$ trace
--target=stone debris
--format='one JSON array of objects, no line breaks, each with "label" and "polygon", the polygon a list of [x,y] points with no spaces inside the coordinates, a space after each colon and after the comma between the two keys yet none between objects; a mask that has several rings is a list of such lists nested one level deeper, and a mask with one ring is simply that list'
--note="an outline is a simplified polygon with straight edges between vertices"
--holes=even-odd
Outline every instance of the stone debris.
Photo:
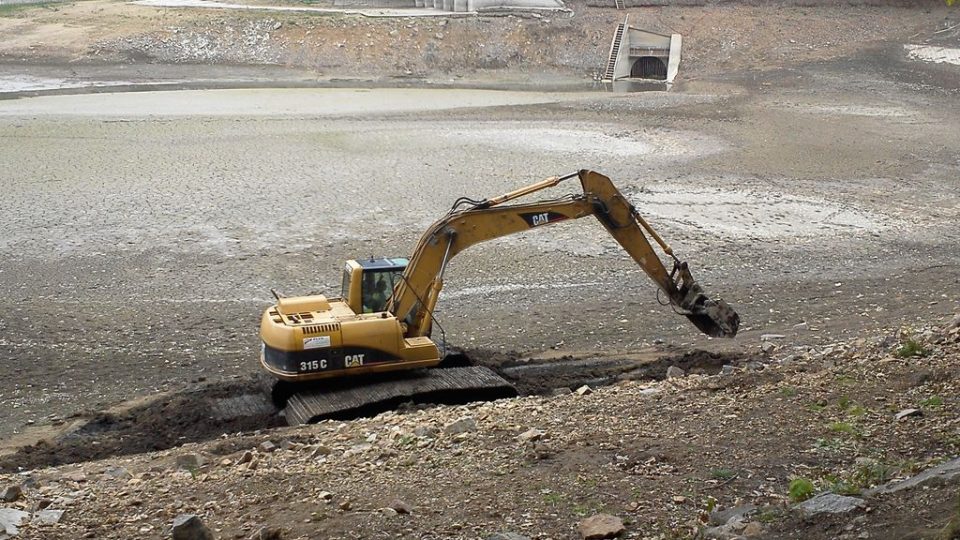
[{"label": "stone debris", "polygon": [[839,495],[827,492],[829,493],[822,493],[812,498],[795,505],[794,508],[806,515],[811,516],[822,514],[843,514],[867,507],[866,502],[862,499],[855,497]]},{"label": "stone debris", "polygon": [[530,442],[537,441],[544,437],[545,433],[541,430],[535,428],[531,428],[517,436],[517,439],[522,442]]},{"label": "stone debris", "polygon": [[530,538],[526,536],[519,534],[511,532],[502,532],[491,535],[485,538],[485,540],[530,540]]},{"label": "stone debris", "polygon": [[18,509],[8,508],[0,508],[0,530],[4,534],[0,534],[0,538],[7,536],[15,536],[19,534],[19,528],[29,517],[29,513]]},{"label": "stone debris", "polygon": [[108,477],[119,480],[130,480],[133,476],[126,468],[118,466],[113,466],[105,469],[104,474]]},{"label": "stone debris", "polygon": [[393,499],[385,506],[388,508],[393,510],[399,514],[411,514],[413,510],[411,506],[399,499]]},{"label": "stone debris", "polygon": [[592,393],[592,389],[587,385],[582,385],[573,392],[577,395],[582,396]]},{"label": "stone debris", "polygon": [[782,339],[786,338],[786,336],[782,334],[768,333],[770,334],[761,334],[760,339],[762,341],[770,341]]},{"label": "stone debris", "polygon": [[444,433],[448,435],[455,435],[464,433],[477,431],[477,423],[473,417],[463,417],[445,426]]},{"label": "stone debris", "polygon": [[686,376],[686,372],[681,368],[672,365],[667,368],[666,373],[666,378],[668,379],[681,378]]},{"label": "stone debris", "polygon": [[250,463],[253,459],[254,457],[251,451],[245,451],[238,460],[237,463],[240,464],[245,464]]},{"label": "stone debris", "polygon": [[945,485],[954,484],[960,482],[960,458],[956,458],[926,470],[908,479],[900,481],[890,482],[884,485],[867,491],[864,495],[871,496],[877,494],[893,493],[918,487],[926,486]]},{"label": "stone debris", "polygon": [[65,512],[64,510],[44,509],[33,514],[32,521],[43,525],[53,525],[59,523]]},{"label": "stone debris", "polygon": [[250,536],[248,540],[283,540],[284,536],[282,529],[263,526],[261,527]]},{"label": "stone debris", "polygon": [[922,410],[915,408],[909,408],[900,411],[895,414],[896,421],[900,421],[912,417],[918,417],[923,415]]},{"label": "stone debris", "polygon": [[1,493],[0,491],[0,498],[5,502],[14,502],[20,498],[22,491],[20,485],[13,484],[5,487]]},{"label": "stone debris", "polygon": [[268,440],[263,442],[258,446],[258,450],[263,453],[271,453],[277,450],[279,448],[271,441]]},{"label": "stone debris", "polygon": [[618,537],[625,532],[626,528],[620,518],[607,514],[597,514],[586,519],[581,522],[578,527],[578,532],[584,540],[601,540],[614,538]]},{"label": "stone debris", "polygon": [[195,471],[199,469],[204,465],[205,461],[202,456],[194,453],[187,454],[183,454],[176,457],[176,464],[177,468],[191,471]]},{"label": "stone debris", "polygon": [[211,530],[194,514],[180,514],[173,521],[173,525],[172,536],[173,540],[214,540],[214,536]]},{"label": "stone debris", "polygon": [[745,517],[749,516],[757,511],[758,507],[752,504],[745,504],[747,505],[738,506],[712,512],[709,515],[709,523],[713,525],[723,525],[735,521],[744,521]]}]

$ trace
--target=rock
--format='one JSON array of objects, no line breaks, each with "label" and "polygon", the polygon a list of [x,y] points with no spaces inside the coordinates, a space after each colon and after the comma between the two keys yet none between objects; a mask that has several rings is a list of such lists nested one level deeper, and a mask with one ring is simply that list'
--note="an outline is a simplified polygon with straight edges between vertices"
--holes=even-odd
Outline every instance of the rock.
[{"label": "rock", "polygon": [[763,534],[764,530],[761,524],[757,522],[748,522],[741,532],[743,536],[750,537],[758,536]]},{"label": "rock", "polygon": [[583,385],[575,390],[574,393],[580,396],[586,395],[592,393],[592,389],[587,385]]},{"label": "rock", "polygon": [[310,458],[316,458],[321,456],[325,456],[329,455],[333,453],[332,449],[326,446],[322,445],[318,445],[311,451]]},{"label": "rock", "polygon": [[760,340],[765,342],[779,339],[783,339],[787,336],[780,334],[775,334],[771,333],[769,334],[761,334]]},{"label": "rock", "polygon": [[431,426],[417,426],[414,430],[414,435],[418,437],[427,438],[435,438],[439,431],[437,427]]},{"label": "rock", "polygon": [[734,366],[730,365],[723,365],[721,369],[720,374],[726,376],[731,375],[735,373],[736,369]]},{"label": "rock", "polygon": [[280,448],[284,450],[291,451],[299,450],[303,446],[299,443],[288,440],[283,440],[280,445]]},{"label": "rock", "polygon": [[33,522],[45,525],[53,525],[59,522],[65,512],[64,510],[57,510],[45,509],[37,512],[33,515],[32,520]]},{"label": "rock", "polygon": [[735,521],[743,521],[745,517],[757,511],[757,507],[752,504],[747,504],[709,513],[709,523],[716,525],[723,525]]},{"label": "rock", "polygon": [[484,540],[530,540],[530,538],[516,533],[510,532],[502,532],[491,535]]},{"label": "rock", "polygon": [[539,440],[544,436],[544,432],[540,430],[535,428],[531,428],[517,436],[517,439],[522,442],[531,442]]},{"label": "rock", "polygon": [[86,482],[87,478],[85,474],[81,471],[75,471],[73,472],[67,473],[63,475],[64,479],[78,483]]},{"label": "rock", "polygon": [[397,511],[393,509],[388,507],[384,507],[377,510],[382,515],[387,517],[399,515]]},{"label": "rock", "polygon": [[10,508],[0,508],[0,529],[5,535],[14,536],[19,533],[19,526],[29,517],[29,513],[21,510]]},{"label": "rock", "polygon": [[250,462],[253,460],[253,456],[252,452],[248,451],[245,451],[241,456],[237,462],[239,464],[245,464]]},{"label": "rock", "polygon": [[607,514],[597,514],[586,519],[581,522],[578,527],[578,531],[584,540],[599,540],[615,538],[623,534],[626,530],[620,518]]},{"label": "rock", "polygon": [[958,313],[951,321],[948,326],[948,330],[949,328],[951,330],[960,328],[960,313]]},{"label": "rock", "polygon": [[761,343],[760,348],[763,353],[771,353],[777,349],[777,346],[774,342],[766,341]]},{"label": "rock", "polygon": [[402,501],[398,499],[394,499],[386,506],[399,514],[411,514],[413,509],[409,505]]},{"label": "rock", "polygon": [[960,482],[960,458],[956,458],[926,470],[908,479],[902,481],[889,483],[867,491],[864,495],[871,496],[875,494],[891,493],[923,486],[932,486],[945,485]]},{"label": "rock", "polygon": [[570,388],[566,387],[558,387],[560,388],[555,388],[551,390],[549,395],[554,397],[572,394],[574,392]]},{"label": "rock", "polygon": [[22,490],[20,486],[15,484],[6,486],[0,495],[0,498],[5,502],[14,502],[19,499],[22,494]]},{"label": "rock", "polygon": [[454,435],[462,433],[477,431],[477,425],[473,417],[463,417],[445,426],[444,431],[445,434]]},{"label": "rock", "polygon": [[908,408],[896,413],[895,417],[897,421],[901,421],[905,419],[905,418],[922,416],[923,412],[919,409],[913,408]]},{"label": "rock", "polygon": [[271,441],[268,440],[261,443],[258,447],[259,451],[263,453],[271,453],[277,450],[277,446]]},{"label": "rock", "polygon": [[862,499],[854,497],[839,495],[832,493],[822,493],[810,499],[795,505],[794,508],[809,516],[824,514],[841,514],[848,513],[866,506],[866,502]]},{"label": "rock", "polygon": [[351,510],[352,506],[352,503],[348,500],[346,500],[341,502],[338,506],[339,509],[343,511],[347,511]]},{"label": "rock", "polygon": [[671,365],[667,368],[666,375],[667,379],[677,378],[681,378],[685,376],[686,372],[682,369],[676,366]]},{"label": "rock", "polygon": [[104,472],[105,475],[111,478],[119,480],[130,480],[133,476],[126,468],[118,466],[113,467],[108,467]]},{"label": "rock", "polygon": [[185,454],[177,456],[176,461],[177,468],[183,469],[191,471],[195,471],[201,467],[202,467],[205,461],[200,455],[192,453],[190,454]]},{"label": "rock", "polygon": [[250,536],[248,540],[283,540],[283,533],[282,529],[263,526]]},{"label": "rock", "polygon": [[202,522],[196,515],[190,514],[180,514],[173,521],[173,527],[172,536],[173,540],[214,540],[213,533]]},{"label": "rock", "polygon": [[316,496],[321,500],[327,502],[331,501],[334,495],[331,492],[327,491],[322,491]]}]

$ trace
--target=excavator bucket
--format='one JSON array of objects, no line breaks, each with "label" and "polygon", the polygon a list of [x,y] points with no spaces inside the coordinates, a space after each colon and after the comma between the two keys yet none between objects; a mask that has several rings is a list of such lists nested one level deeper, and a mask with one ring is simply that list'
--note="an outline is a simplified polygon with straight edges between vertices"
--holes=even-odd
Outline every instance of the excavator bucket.
[{"label": "excavator bucket", "polygon": [[684,315],[702,332],[713,337],[734,337],[739,329],[740,318],[736,311],[721,299],[714,300],[707,297],[700,285],[696,282],[689,270],[686,263],[679,263],[674,270],[679,272],[680,284],[677,297],[674,302],[684,311]]}]

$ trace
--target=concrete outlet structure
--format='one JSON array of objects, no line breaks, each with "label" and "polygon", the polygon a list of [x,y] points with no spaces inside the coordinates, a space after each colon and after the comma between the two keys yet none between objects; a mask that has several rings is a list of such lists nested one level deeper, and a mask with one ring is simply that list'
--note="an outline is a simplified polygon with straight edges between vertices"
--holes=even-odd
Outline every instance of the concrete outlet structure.
[{"label": "concrete outlet structure", "polygon": [[624,79],[646,81],[662,81],[668,84],[672,83],[678,72],[681,54],[682,38],[680,34],[666,35],[630,26],[627,18],[618,26],[612,42],[607,65],[602,78],[604,82],[613,82]]}]

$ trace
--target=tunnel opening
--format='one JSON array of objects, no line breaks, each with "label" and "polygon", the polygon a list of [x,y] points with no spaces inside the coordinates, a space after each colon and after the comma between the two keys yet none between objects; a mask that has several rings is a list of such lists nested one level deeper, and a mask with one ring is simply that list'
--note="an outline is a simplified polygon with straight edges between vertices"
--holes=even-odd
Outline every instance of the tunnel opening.
[{"label": "tunnel opening", "polygon": [[630,77],[642,79],[666,80],[667,76],[667,65],[659,58],[651,56],[644,56],[637,59],[632,65]]}]

